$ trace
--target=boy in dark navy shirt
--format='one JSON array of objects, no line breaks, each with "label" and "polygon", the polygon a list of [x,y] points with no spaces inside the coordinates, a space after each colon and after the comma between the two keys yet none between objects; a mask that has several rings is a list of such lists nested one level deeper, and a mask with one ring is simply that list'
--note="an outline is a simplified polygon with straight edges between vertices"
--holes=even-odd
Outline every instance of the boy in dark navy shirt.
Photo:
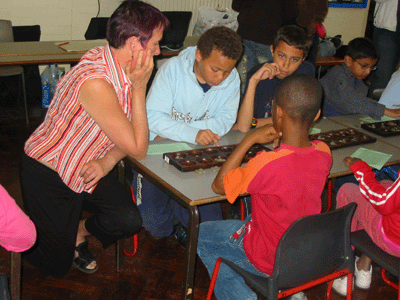
[{"label": "boy in dark navy shirt", "polygon": [[279,29],[275,38],[274,44],[270,46],[274,61],[255,66],[248,74],[245,92],[238,114],[237,121],[233,128],[247,133],[251,127],[259,127],[271,123],[271,119],[272,101],[277,87],[283,79],[292,74],[297,73],[302,73],[314,76],[314,69],[313,65],[305,60],[311,45],[311,41],[307,34],[301,29],[294,25],[286,25]]}]

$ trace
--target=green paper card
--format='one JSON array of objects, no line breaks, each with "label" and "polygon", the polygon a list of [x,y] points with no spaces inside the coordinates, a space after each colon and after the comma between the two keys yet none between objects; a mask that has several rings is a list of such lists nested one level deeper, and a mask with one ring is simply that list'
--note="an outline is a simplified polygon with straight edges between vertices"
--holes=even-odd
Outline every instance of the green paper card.
[{"label": "green paper card", "polygon": [[369,165],[373,168],[380,170],[384,165],[392,156],[391,154],[388,154],[372,150],[370,150],[363,148],[359,148],[358,150],[351,155],[351,157],[358,158],[362,159],[363,160]]},{"label": "green paper card", "polygon": [[311,127],[309,131],[309,133],[310,135],[317,134],[321,132],[321,129],[319,128]]},{"label": "green paper card", "polygon": [[365,122],[368,123],[373,123],[387,121],[397,120],[394,118],[389,117],[385,115],[379,120],[376,120],[370,117],[360,118],[360,120]]},{"label": "green paper card", "polygon": [[172,143],[170,144],[159,144],[149,145],[147,153],[149,155],[157,155],[165,153],[190,150],[193,149],[185,143]]}]

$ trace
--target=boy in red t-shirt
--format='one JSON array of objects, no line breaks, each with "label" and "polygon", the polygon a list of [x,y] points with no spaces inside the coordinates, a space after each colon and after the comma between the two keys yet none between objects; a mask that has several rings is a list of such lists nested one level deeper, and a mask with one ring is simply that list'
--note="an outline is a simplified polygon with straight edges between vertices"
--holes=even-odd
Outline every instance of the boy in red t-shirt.
[{"label": "boy in red t-shirt", "polygon": [[[205,222],[200,225],[198,253],[211,275],[217,258],[223,257],[237,263],[250,272],[267,276],[272,273],[276,248],[280,239],[286,230],[296,219],[321,212],[321,194],[331,167],[332,159],[329,147],[321,141],[310,142],[308,135],[311,123],[319,117],[322,94],[322,87],[314,77],[303,74],[294,74],[284,79],[276,91],[272,114],[273,123],[254,130],[245,137],[223,165],[212,185],[213,190],[219,194],[225,194],[231,203],[240,195],[247,193],[251,194],[252,212],[245,221],[232,220]],[[221,266],[215,289],[217,299],[257,299],[256,295],[245,283],[241,277],[224,265]],[[241,168],[241,162],[248,149],[256,143],[268,143],[273,141],[277,142],[281,140],[279,148],[269,152],[261,152],[246,165]]]}]

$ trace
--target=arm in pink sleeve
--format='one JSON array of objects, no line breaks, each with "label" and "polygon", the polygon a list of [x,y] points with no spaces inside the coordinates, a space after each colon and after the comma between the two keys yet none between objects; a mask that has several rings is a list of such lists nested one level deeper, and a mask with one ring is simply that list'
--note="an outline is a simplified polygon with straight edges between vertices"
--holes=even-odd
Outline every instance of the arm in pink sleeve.
[{"label": "arm in pink sleeve", "polygon": [[0,245],[3,246],[6,250],[16,252],[22,252],[27,250],[33,246],[36,240],[36,229],[33,223],[25,213],[20,208],[15,201],[0,184]]}]

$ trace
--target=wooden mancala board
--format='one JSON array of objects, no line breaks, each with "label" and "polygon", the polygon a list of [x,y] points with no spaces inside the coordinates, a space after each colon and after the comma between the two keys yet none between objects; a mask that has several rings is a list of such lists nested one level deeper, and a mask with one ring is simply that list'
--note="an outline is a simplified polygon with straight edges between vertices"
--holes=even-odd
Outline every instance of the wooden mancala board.
[{"label": "wooden mancala board", "polygon": [[361,128],[376,134],[384,137],[395,136],[400,135],[400,120],[394,120],[392,121],[388,121],[372,123],[365,123],[361,124]]},{"label": "wooden mancala board", "polygon": [[324,142],[329,146],[331,150],[347,147],[370,143],[374,143],[377,139],[351,128],[347,128],[345,129],[315,134],[309,136],[310,140],[320,140]]},{"label": "wooden mancala board", "polygon": [[[221,166],[225,162],[227,158],[236,147],[237,143],[233,145],[222,146],[216,147],[210,147],[176,152],[164,153],[163,156],[164,161],[174,166],[179,170],[183,172],[193,171],[199,169],[206,169]],[[248,150],[244,158],[243,162],[246,163],[260,151],[269,151],[271,150],[260,144],[255,144]]]}]

